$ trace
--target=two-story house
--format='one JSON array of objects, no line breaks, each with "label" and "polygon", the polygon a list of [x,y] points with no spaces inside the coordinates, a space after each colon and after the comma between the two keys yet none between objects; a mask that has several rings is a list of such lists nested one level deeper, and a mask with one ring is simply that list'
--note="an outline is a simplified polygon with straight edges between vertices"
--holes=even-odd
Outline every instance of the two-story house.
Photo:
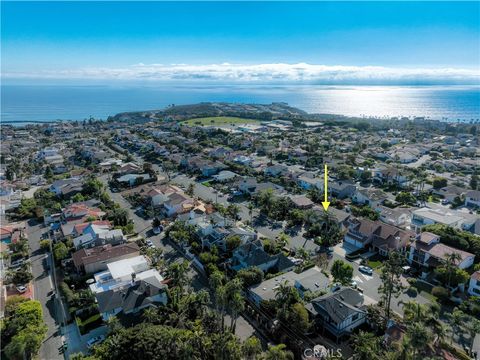
[{"label": "two-story house", "polygon": [[305,306],[317,330],[323,333],[327,332],[334,336],[338,341],[350,335],[353,330],[366,322],[367,313],[364,301],[363,295],[356,290],[348,287],[344,287],[333,293],[328,293],[313,300]]},{"label": "two-story house", "polygon": [[480,207],[480,191],[478,190],[471,190],[466,193],[465,200],[465,206],[470,207]]},{"label": "two-story house", "polygon": [[397,227],[380,222],[362,218],[360,219],[355,219],[350,221],[347,227],[347,231],[344,237],[345,242],[358,248],[368,248],[379,253],[381,255],[386,256],[392,251],[398,251],[402,252],[406,251],[409,241],[415,238],[415,233],[397,228]]},{"label": "two-story house", "polygon": [[156,269],[150,269],[148,262],[142,255],[137,257],[129,258],[107,264],[107,270],[95,274],[94,277],[95,282],[90,285],[90,289],[95,296],[98,306],[99,311],[105,321],[121,312],[126,314],[133,313],[150,306],[155,306],[167,303],[166,284],[165,286],[164,279]]},{"label": "two-story house", "polygon": [[440,243],[440,238],[438,235],[428,232],[422,232],[417,240],[412,242],[410,245],[410,251],[408,257],[409,262],[414,265],[421,268],[423,272],[423,276],[427,275],[429,271],[433,269],[439,265],[443,264],[447,261],[450,254],[455,253],[459,255],[461,259],[456,262],[457,267],[461,269],[465,269],[473,265],[474,261],[475,255],[468,252],[451,247],[444,244]]}]

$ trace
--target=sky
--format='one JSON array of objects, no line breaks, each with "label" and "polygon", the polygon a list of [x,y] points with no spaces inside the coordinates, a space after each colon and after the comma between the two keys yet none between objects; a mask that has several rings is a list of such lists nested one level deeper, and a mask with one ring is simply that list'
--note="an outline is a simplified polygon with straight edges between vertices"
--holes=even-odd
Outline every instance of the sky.
[{"label": "sky", "polygon": [[196,2],[22,2],[2,2],[1,17],[1,69],[3,81],[86,80],[109,81],[179,81],[259,83],[323,83],[328,84],[453,83],[480,84],[480,2]]}]

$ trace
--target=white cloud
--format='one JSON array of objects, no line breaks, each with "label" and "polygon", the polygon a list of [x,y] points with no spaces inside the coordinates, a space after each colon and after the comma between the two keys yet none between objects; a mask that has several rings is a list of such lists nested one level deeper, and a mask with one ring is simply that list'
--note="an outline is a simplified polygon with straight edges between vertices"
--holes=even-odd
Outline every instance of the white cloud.
[{"label": "white cloud", "polygon": [[301,63],[292,64],[280,63],[250,65],[225,63],[219,64],[193,65],[183,64],[146,64],[141,63],[125,67],[114,68],[104,67],[51,71],[31,72],[7,72],[1,75],[5,78],[28,79],[79,79],[132,80],[173,81],[210,81],[236,83],[326,83],[331,84],[388,83],[480,83],[480,69],[442,68],[402,68],[371,66],[332,66]]}]

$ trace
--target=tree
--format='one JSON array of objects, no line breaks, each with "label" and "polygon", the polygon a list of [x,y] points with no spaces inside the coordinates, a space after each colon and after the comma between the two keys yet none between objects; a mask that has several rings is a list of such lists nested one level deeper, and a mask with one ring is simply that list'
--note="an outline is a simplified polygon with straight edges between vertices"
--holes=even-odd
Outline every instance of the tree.
[{"label": "tree", "polygon": [[253,226],[253,216],[254,204],[251,202],[249,202],[247,207],[249,212],[250,220],[250,225]]},{"label": "tree", "polygon": [[456,264],[461,261],[461,256],[459,253],[453,252],[451,253],[446,255],[446,258],[445,267],[448,275],[447,279],[447,286],[450,290],[452,277],[453,272],[457,269]]},{"label": "tree", "polygon": [[478,188],[478,175],[474,174],[471,177],[470,183],[469,183],[472,190],[477,190]]},{"label": "tree", "polygon": [[308,313],[303,304],[298,302],[289,307],[285,315],[284,319],[285,323],[294,328],[299,332],[303,334],[307,332],[311,326],[309,319]]},{"label": "tree", "polygon": [[239,216],[240,210],[239,206],[235,204],[230,204],[227,206],[226,213],[232,220],[234,224],[235,223]]},{"label": "tree", "polygon": [[380,279],[382,280],[382,285],[378,289],[378,291],[381,295],[381,300],[385,307],[386,317],[386,321],[390,320],[391,303],[392,297],[398,298],[403,288],[401,281],[401,276],[403,272],[402,265],[403,267],[404,260],[401,254],[396,251],[392,251],[387,260],[383,265],[381,269]]},{"label": "tree", "polygon": [[10,281],[16,285],[21,285],[28,284],[33,278],[33,276],[27,266],[22,266],[21,268],[16,270],[17,271],[9,271],[8,274]]},{"label": "tree", "polygon": [[372,333],[360,330],[357,334],[353,335],[353,346],[356,359],[361,360],[369,360],[380,359],[381,342],[381,338],[376,336]]},{"label": "tree", "polygon": [[475,340],[476,335],[480,333],[480,320],[473,317],[469,316],[466,325],[466,327],[470,337],[470,353],[473,353],[473,348]]},{"label": "tree", "polygon": [[257,337],[253,336],[252,336],[247,339],[246,339],[242,345],[242,352],[246,360],[252,360],[256,359],[258,355],[262,352],[262,349],[260,341]]},{"label": "tree", "polygon": [[190,196],[193,196],[194,194],[195,189],[195,185],[194,183],[190,183],[188,186],[187,191],[186,189],[186,194]]},{"label": "tree", "polygon": [[54,257],[56,261],[60,261],[67,258],[69,253],[68,249],[65,244],[61,241],[59,241],[54,245],[53,250]]},{"label": "tree", "polygon": [[412,205],[416,203],[416,197],[410,193],[408,192],[401,192],[396,196],[395,200],[400,203],[406,205]]},{"label": "tree", "polygon": [[409,344],[412,349],[413,353],[413,357],[415,360],[420,352],[421,355],[431,341],[433,337],[431,331],[424,325],[420,323],[416,323],[407,327],[406,335],[409,341]]},{"label": "tree", "polygon": [[260,268],[256,267],[250,267],[248,268],[239,270],[237,273],[237,277],[242,280],[243,283],[245,287],[248,287],[261,283],[263,280],[264,275],[262,270]]},{"label": "tree", "polygon": [[41,305],[38,301],[29,300],[21,302],[18,302],[10,307],[9,312],[10,316],[5,319],[2,335],[2,346],[4,346],[5,354],[8,359],[29,359],[35,356],[39,349],[47,331],[47,327],[43,322],[43,315]]},{"label": "tree", "polygon": [[50,166],[47,166],[45,172],[44,177],[45,175],[45,178],[49,180],[52,179],[54,175],[53,171]]},{"label": "tree", "polygon": [[439,189],[444,187],[447,186],[448,183],[446,178],[439,177],[435,177],[433,180],[432,185],[434,189]]},{"label": "tree", "polygon": [[233,236],[229,236],[226,241],[226,246],[228,251],[232,251],[241,245],[242,241],[240,237],[241,236],[235,235],[231,235]]},{"label": "tree", "polygon": [[333,277],[336,282],[340,282],[343,285],[347,285],[352,281],[353,273],[353,267],[349,264],[346,263],[339,259],[336,259],[332,265],[331,272]]},{"label": "tree", "polygon": [[273,345],[275,346],[269,345],[269,346],[266,352],[262,355],[261,359],[264,360],[293,360],[294,356],[292,352],[286,350],[286,345],[282,344],[278,344],[280,345]]}]

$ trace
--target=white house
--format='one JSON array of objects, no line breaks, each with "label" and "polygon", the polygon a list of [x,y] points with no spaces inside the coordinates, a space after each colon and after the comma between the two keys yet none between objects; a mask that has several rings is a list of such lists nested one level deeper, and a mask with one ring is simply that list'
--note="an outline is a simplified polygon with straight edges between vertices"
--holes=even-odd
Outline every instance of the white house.
[{"label": "white house", "polygon": [[473,296],[480,296],[480,270],[475,272],[471,275],[468,289],[468,293]]},{"label": "white house", "polygon": [[[459,255],[460,257],[456,264],[459,269],[466,269],[473,265],[474,261],[475,255],[462,250],[457,249],[444,244],[440,243],[440,238],[438,235],[428,232],[422,232],[420,238],[412,242],[410,246],[410,251],[408,257],[409,262],[418,266],[421,266],[426,269],[431,269],[446,262],[450,254],[455,253]],[[424,271],[425,275],[428,271]]]},{"label": "white house", "polygon": [[465,204],[465,206],[470,207],[480,207],[480,191],[478,190],[471,190],[466,193]]},{"label": "white house", "polygon": [[96,298],[102,318],[106,321],[111,317],[123,311],[125,313],[134,313],[146,307],[167,303],[166,286],[164,283],[164,279],[156,269],[150,269],[147,260],[142,256],[135,257],[121,260],[107,264],[107,270],[94,274],[95,283],[90,285],[90,289]]},{"label": "white house", "polygon": [[412,217],[411,222],[416,228],[420,228],[426,225],[435,224],[441,224],[453,227],[459,228],[463,222],[463,218],[448,211],[443,211],[435,209],[425,207],[412,211]]}]

